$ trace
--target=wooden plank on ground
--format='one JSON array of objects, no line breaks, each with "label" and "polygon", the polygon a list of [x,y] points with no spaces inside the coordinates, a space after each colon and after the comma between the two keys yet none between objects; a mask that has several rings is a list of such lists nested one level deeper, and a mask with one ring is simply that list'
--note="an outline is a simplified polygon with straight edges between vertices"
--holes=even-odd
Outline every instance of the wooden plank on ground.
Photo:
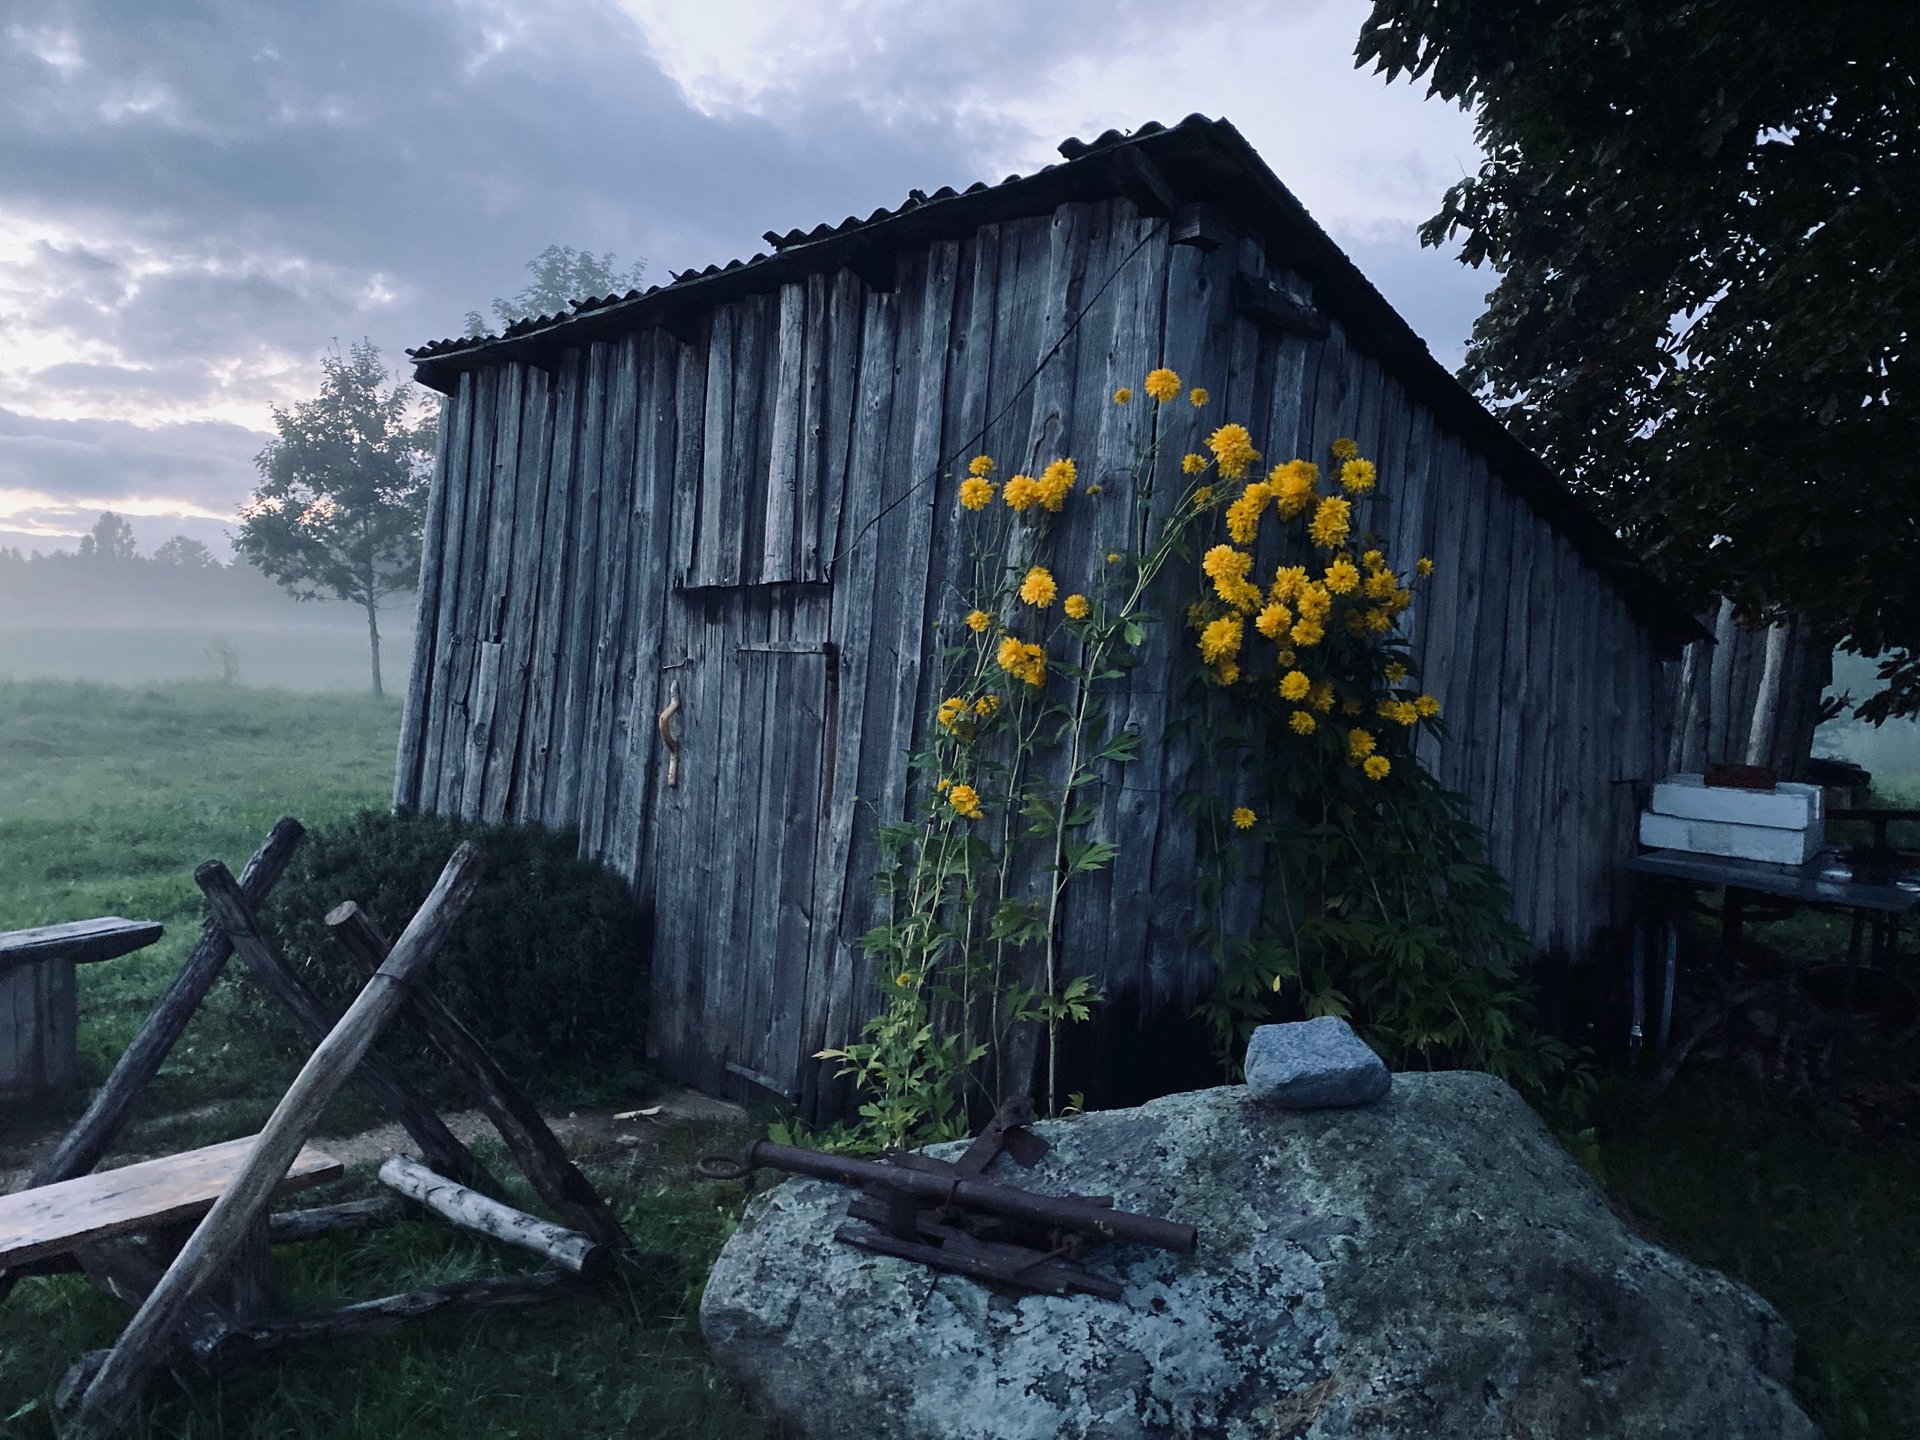
[{"label": "wooden plank on ground", "polygon": [[[0,1263],[18,1264],[73,1250],[86,1242],[201,1218],[226,1189],[243,1166],[258,1136],[248,1137],[0,1197]],[[278,1189],[282,1191],[305,1188],[338,1178],[344,1173],[341,1163],[312,1145],[302,1148]]]}]

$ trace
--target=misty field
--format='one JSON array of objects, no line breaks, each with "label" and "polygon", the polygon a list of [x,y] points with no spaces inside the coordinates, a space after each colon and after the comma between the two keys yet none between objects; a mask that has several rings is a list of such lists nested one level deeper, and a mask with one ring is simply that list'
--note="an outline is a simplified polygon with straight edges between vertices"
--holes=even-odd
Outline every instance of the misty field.
[{"label": "misty field", "polygon": [[[349,625],[252,628],[203,624],[10,625],[0,629],[0,681],[49,679],[90,681],[118,685],[203,681],[304,691],[365,691],[371,686],[366,630]],[[412,633],[403,622],[382,637],[384,686],[391,692],[405,691]]]},{"label": "misty field", "polygon": [[[357,693],[300,693],[203,682],[121,687],[69,681],[0,682],[0,930],[108,913],[161,920],[169,933],[149,951],[80,969],[82,1067],[91,1081],[103,1076],[199,933],[201,905],[190,872],[204,858],[220,857],[236,870],[282,813],[316,828],[387,800],[401,703]],[[180,1388],[161,1378],[146,1409],[151,1434],[173,1436],[520,1435],[638,1433],[694,1437],[756,1436],[762,1427],[710,1363],[690,1319],[690,1302],[737,1213],[739,1188],[684,1183],[694,1155],[739,1147],[741,1135],[710,1124],[683,1123],[647,1136],[639,1147],[577,1155],[643,1248],[671,1251],[683,1264],[675,1280],[620,1282],[602,1295],[540,1309],[423,1321],[394,1336],[312,1346],[281,1364]],[[230,972],[205,1002],[124,1135],[118,1154],[149,1153],[227,1139],[258,1128],[306,1053]],[[282,1249],[275,1284],[288,1309],[316,1308],[516,1268],[497,1248],[429,1220]],[[36,1440],[58,1434],[49,1397],[68,1365],[86,1350],[111,1343],[129,1312],[79,1279],[30,1279],[0,1307],[0,1435]],[[84,1095],[35,1116],[0,1117],[0,1170],[20,1163],[22,1145],[76,1115]],[[350,1131],[383,1118],[351,1088],[329,1113],[326,1133]],[[317,1202],[375,1191],[370,1164],[357,1166]],[[479,1149],[496,1174],[513,1170],[499,1145]],[[523,1188],[517,1203],[539,1208]]]}]

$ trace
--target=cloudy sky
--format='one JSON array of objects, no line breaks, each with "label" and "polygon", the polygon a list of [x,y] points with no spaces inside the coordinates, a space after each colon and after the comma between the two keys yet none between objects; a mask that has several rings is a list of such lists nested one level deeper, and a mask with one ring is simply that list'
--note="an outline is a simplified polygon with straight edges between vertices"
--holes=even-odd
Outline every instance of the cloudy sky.
[{"label": "cloudy sky", "polygon": [[649,277],[755,252],[762,232],[865,213],[919,189],[997,179],[1051,162],[1060,139],[1200,112],[1230,118],[1434,348],[1453,365],[1491,279],[1417,245],[1413,230],[1478,158],[1464,114],[1351,67],[1365,0],[1298,0],[1178,7],[1121,0],[984,0],[948,7],[889,0],[346,0],[9,0],[0,7],[0,544],[67,549],[103,507],[131,516],[144,550],[181,531],[225,551],[224,530],[251,487],[273,407],[312,393],[325,349],[370,336],[398,367],[404,347],[460,331],[464,313],[523,286],[523,262],[553,242],[647,260]]}]

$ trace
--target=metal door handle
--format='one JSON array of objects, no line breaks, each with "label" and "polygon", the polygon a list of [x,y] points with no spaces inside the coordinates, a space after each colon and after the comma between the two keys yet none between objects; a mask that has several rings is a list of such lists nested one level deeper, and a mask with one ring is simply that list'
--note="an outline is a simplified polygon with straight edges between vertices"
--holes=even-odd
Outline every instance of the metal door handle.
[{"label": "metal door handle", "polygon": [[666,774],[665,783],[668,788],[677,788],[680,741],[670,730],[670,724],[682,709],[677,682],[671,687],[667,705],[661,710],[657,718],[657,728],[660,738],[669,750],[669,761]]}]

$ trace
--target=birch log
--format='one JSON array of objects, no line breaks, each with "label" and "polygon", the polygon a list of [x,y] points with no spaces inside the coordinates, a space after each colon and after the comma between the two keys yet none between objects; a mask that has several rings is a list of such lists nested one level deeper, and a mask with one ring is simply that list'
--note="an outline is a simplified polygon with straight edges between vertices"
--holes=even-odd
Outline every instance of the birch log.
[{"label": "birch log", "polygon": [[405,982],[430,962],[475,891],[485,861],[471,843],[462,843],[381,968],[302,1069],[261,1132],[245,1167],[197,1228],[143,1304],[84,1393],[66,1433],[70,1440],[105,1440],[122,1429],[154,1368],[165,1359],[175,1325],[198,1291],[218,1279],[245,1246],[254,1224],[325,1110],[361,1063],[381,1029],[405,1001]]},{"label": "birch log", "polygon": [[589,1280],[602,1279],[612,1268],[612,1253],[586,1235],[540,1219],[493,1200],[443,1177],[405,1156],[389,1156],[377,1175],[381,1182],[397,1193],[423,1204],[456,1225],[540,1255],[565,1270]]}]

